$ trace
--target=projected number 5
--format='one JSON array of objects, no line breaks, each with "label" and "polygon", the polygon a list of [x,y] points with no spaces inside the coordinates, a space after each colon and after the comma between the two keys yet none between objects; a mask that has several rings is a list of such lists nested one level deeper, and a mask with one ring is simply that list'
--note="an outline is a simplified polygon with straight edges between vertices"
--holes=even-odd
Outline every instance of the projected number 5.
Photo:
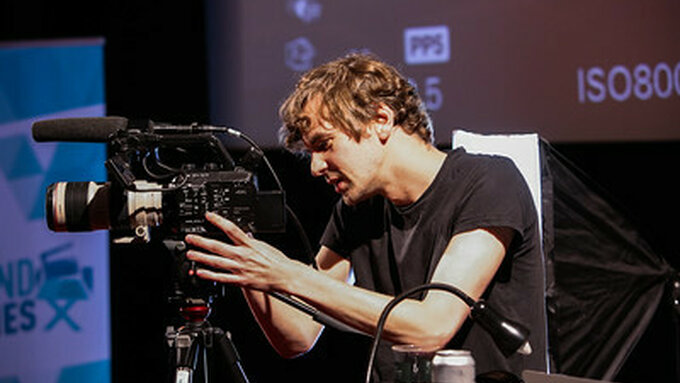
[{"label": "projected number 5", "polygon": [[444,95],[441,86],[441,79],[437,76],[430,76],[425,78],[424,87],[420,89],[415,79],[409,77],[409,81],[421,95],[425,103],[426,108],[430,111],[435,111],[440,110],[443,105]]}]

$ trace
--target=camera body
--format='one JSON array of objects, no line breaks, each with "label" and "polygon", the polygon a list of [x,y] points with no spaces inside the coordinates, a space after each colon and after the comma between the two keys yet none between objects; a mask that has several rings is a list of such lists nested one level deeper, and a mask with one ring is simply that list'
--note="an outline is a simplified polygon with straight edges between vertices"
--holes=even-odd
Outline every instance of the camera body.
[{"label": "camera body", "polygon": [[[46,202],[47,222],[51,230],[71,232],[99,230],[111,230],[117,242],[149,242],[152,235],[165,239],[182,240],[186,234],[198,234],[217,237],[222,233],[205,220],[205,212],[213,212],[230,220],[248,233],[273,233],[285,231],[285,204],[283,190],[259,191],[257,176],[254,172],[236,164],[216,134],[201,131],[187,132],[187,128],[170,130],[166,126],[156,127],[150,123],[142,128],[130,127],[116,131],[107,139],[109,156],[106,162],[112,181],[104,183],[87,182],[59,182],[48,186]],[[251,150],[245,163],[257,162],[260,150]]]},{"label": "camera body", "polygon": [[111,181],[102,183],[92,181],[76,182],[57,182],[48,187],[46,195],[46,219],[50,230],[61,232],[78,232],[98,230],[110,230],[113,242],[119,244],[161,242],[173,255],[174,270],[173,285],[169,299],[182,307],[205,307],[218,295],[221,285],[196,278],[195,264],[186,258],[187,245],[183,242],[186,234],[196,234],[228,241],[227,236],[205,219],[205,212],[213,212],[231,220],[247,233],[285,233],[285,208],[284,193],[271,169],[279,188],[271,191],[260,191],[255,169],[262,161],[269,165],[261,150],[249,139],[243,138],[252,145],[237,165],[222,142],[227,137],[242,134],[230,128],[193,125],[189,126],[159,125],[149,121],[134,123],[119,117],[104,117],[49,120],[36,122],[33,126],[33,136],[38,141],[106,142],[108,146],[106,165]]},{"label": "camera body", "polygon": [[258,228],[256,221],[258,201],[258,195],[253,173],[245,171],[216,171],[205,170],[201,171],[193,171],[186,173],[187,183],[165,197],[163,210],[168,212],[167,220],[170,231],[181,235],[188,234],[208,234],[217,232],[214,226],[206,223],[204,216],[206,212],[212,212],[228,218],[247,232],[255,232]]}]

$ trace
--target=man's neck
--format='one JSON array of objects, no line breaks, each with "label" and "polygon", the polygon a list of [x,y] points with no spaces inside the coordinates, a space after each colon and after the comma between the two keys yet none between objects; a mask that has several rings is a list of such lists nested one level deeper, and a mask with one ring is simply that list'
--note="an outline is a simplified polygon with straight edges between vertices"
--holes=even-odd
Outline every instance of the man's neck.
[{"label": "man's neck", "polygon": [[387,198],[393,203],[398,206],[408,205],[418,200],[425,192],[435,179],[446,157],[445,153],[433,146],[420,141],[413,140],[421,140],[414,136],[406,136],[398,139],[391,148],[390,156],[387,169],[387,177],[383,194]]}]

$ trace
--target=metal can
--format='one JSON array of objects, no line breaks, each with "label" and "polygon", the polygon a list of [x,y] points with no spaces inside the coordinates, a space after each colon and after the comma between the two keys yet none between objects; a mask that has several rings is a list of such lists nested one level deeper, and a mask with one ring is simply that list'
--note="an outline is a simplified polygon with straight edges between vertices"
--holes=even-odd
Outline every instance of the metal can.
[{"label": "metal can", "polygon": [[432,374],[431,383],[475,383],[475,362],[470,352],[466,350],[441,350],[436,352],[432,360]]}]

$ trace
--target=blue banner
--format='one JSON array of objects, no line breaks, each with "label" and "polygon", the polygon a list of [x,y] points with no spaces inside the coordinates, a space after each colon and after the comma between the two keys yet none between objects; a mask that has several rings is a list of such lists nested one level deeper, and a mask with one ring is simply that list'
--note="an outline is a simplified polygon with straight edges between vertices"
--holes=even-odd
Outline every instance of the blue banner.
[{"label": "blue banner", "polygon": [[88,40],[47,42],[24,45],[0,45],[0,200],[2,215],[0,222],[0,353],[0,382],[24,383],[39,382],[71,383],[82,382],[110,382],[110,339],[108,241],[108,232],[77,233],[53,233],[48,230],[45,219],[45,193],[48,185],[58,181],[105,181],[105,145],[66,142],[36,143],[31,138],[31,125],[36,120],[67,117],[101,116],[105,114],[103,70],[103,41],[99,39]]}]

